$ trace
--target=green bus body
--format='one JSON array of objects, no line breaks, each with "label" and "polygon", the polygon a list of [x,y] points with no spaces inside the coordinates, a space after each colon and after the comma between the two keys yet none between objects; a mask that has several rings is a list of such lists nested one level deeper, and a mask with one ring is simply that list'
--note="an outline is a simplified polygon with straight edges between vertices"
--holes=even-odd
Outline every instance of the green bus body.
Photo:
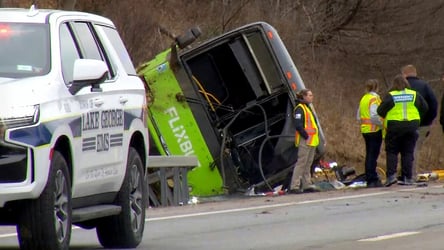
[{"label": "green bus body", "polygon": [[214,160],[200,131],[199,127],[187,102],[178,100],[175,95],[181,95],[182,91],[174,73],[170,67],[167,57],[170,53],[170,49],[160,54],[153,60],[143,66],[139,72],[145,77],[151,93],[152,102],[149,106],[148,111],[148,124],[151,137],[156,147],[162,155],[195,155],[198,159],[199,165],[188,173],[188,181],[190,188],[190,194],[194,195],[203,196],[217,195],[223,193],[221,177],[217,168],[210,167]]}]

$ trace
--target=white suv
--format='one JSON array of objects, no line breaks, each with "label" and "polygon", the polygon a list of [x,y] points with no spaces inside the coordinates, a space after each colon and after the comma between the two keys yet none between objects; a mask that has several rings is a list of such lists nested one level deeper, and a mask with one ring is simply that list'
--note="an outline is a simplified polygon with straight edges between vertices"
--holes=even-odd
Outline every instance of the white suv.
[{"label": "white suv", "polygon": [[114,25],[109,19],[88,13],[53,10],[38,10],[32,7],[28,9],[10,9],[0,8],[0,225],[17,225],[18,238],[21,249],[68,249],[72,224],[85,228],[95,228],[100,242],[104,247],[135,248],[141,241],[144,228],[146,197],[145,179],[148,156],[148,133],[146,119],[146,100],[144,84],[138,76],[122,41]]}]

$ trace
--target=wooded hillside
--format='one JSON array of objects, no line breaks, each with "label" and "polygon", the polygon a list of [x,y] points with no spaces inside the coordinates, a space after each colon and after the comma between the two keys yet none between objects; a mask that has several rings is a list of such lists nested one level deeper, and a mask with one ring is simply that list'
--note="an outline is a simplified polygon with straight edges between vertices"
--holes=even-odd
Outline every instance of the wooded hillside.
[{"label": "wooded hillside", "polygon": [[[161,26],[173,33],[178,34],[193,26],[199,26],[203,33],[201,40],[245,24],[256,21],[266,21],[275,27],[279,32],[295,62],[306,84],[315,94],[315,105],[327,138],[327,151],[326,160],[333,161],[362,169],[364,154],[364,145],[355,116],[357,106],[364,89],[363,84],[367,78],[377,78],[383,83],[382,96],[386,92],[388,83],[395,74],[399,73],[400,67],[406,64],[413,64],[417,66],[420,77],[429,81],[439,101],[444,91],[444,84],[439,81],[439,77],[444,71],[444,12],[444,1],[402,0],[209,0],[81,0],[74,1],[39,0],[0,0],[2,7],[28,7],[35,2],[39,8],[62,8],[71,4],[75,10],[91,12],[107,16],[115,22],[122,35],[128,49],[136,66],[148,60],[171,44],[171,39],[159,32]],[[431,135],[426,141],[419,160],[421,171],[444,168],[444,139],[442,129],[436,118]],[[385,169],[385,154],[382,150],[379,162]]]}]

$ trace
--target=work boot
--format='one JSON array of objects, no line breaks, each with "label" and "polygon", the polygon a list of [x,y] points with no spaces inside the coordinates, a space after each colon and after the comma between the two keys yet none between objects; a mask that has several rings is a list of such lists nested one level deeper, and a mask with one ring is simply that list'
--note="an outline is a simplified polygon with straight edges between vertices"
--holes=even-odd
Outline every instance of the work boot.
[{"label": "work boot", "polygon": [[414,185],[415,183],[413,179],[411,178],[404,177],[403,180],[398,180],[398,185]]},{"label": "work boot", "polygon": [[303,192],[319,192],[321,191],[320,187],[319,187],[315,185],[311,184],[312,185],[309,185],[303,188]]},{"label": "work boot", "polygon": [[374,188],[383,187],[383,186],[382,182],[378,179],[379,180],[368,182],[367,184],[367,188]]},{"label": "work boot", "polygon": [[294,186],[296,187],[292,186],[294,187],[290,187],[290,189],[288,191],[289,194],[298,194],[303,193],[302,184],[302,182],[298,182],[300,183]]},{"label": "work boot", "polygon": [[392,176],[388,176],[387,179],[385,183],[385,187],[388,187],[396,183],[397,183],[397,179],[395,175],[390,175]]},{"label": "work boot", "polygon": [[300,194],[304,192],[302,189],[291,189],[287,192],[290,194]]}]

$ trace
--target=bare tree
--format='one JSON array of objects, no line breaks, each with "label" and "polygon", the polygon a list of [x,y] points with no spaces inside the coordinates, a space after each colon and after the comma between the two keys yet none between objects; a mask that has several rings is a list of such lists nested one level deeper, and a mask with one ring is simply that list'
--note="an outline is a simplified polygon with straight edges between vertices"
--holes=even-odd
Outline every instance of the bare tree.
[{"label": "bare tree", "polygon": [[[221,28],[222,26],[222,32],[228,31],[227,30],[227,28],[233,20],[233,19],[238,18],[240,14],[245,7],[250,1],[251,0],[247,0],[243,1],[239,1],[241,2],[235,1],[236,2],[230,4],[229,7],[231,8],[226,8],[226,4],[223,4],[222,19],[222,23]],[[236,4],[237,6],[232,6]]]},{"label": "bare tree", "polygon": [[[159,26],[165,27],[173,33],[178,34],[191,27],[198,26],[202,28],[203,33],[200,39],[204,40],[241,25],[256,21],[266,21],[275,27],[279,32],[295,62],[305,82],[317,92],[316,104],[321,120],[326,121],[323,126],[330,145],[329,157],[338,161],[362,161],[359,149],[360,140],[356,141],[358,130],[353,126],[357,95],[350,95],[362,91],[360,83],[368,77],[377,78],[384,83],[398,72],[401,65],[411,63],[417,65],[421,77],[427,79],[437,79],[444,69],[444,11],[444,1],[402,0],[266,0],[259,1],[245,0],[215,0],[211,1],[193,0],[134,0],[128,1],[110,0],[0,0],[0,7],[29,7],[30,2],[37,3],[42,8],[76,9],[110,17],[116,24],[136,66],[143,63],[170,46],[172,40],[159,32]],[[425,148],[423,153],[427,153],[427,157],[420,157],[428,160],[423,166],[444,164],[444,157],[442,151],[435,148],[444,148],[444,141],[430,138],[430,148]],[[439,81],[431,81],[432,88],[440,95],[444,92],[444,85]]]},{"label": "bare tree", "polygon": [[59,0],[59,8],[65,10],[74,10],[76,4],[76,0]]}]

